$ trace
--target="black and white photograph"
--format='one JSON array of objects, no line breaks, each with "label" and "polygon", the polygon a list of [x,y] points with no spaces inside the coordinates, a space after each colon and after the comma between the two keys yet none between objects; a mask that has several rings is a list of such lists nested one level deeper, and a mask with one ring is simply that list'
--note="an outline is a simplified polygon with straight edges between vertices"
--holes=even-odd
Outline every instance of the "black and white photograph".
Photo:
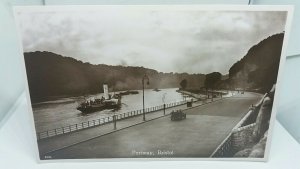
[{"label": "black and white photograph", "polygon": [[229,159],[266,159],[271,138],[275,99],[277,94],[279,69],[283,59],[282,54],[287,32],[286,24],[289,13],[288,8],[245,6],[201,6],[197,5],[121,6],[75,6],[21,7],[14,10],[21,38],[28,85],[28,98],[32,104],[30,108],[36,137],[39,157],[41,161],[68,159],[171,159],[182,158]]}]

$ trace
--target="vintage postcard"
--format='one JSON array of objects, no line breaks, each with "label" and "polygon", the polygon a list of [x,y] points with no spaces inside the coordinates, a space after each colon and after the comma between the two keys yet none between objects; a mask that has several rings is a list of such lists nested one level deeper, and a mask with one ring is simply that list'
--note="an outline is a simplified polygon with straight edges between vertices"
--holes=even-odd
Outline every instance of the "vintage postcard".
[{"label": "vintage postcard", "polygon": [[264,161],[268,155],[274,118],[279,75],[284,59],[283,54],[291,18],[291,6],[234,6],[165,5],[161,6],[70,6],[18,7],[14,10],[22,43],[28,86],[28,98],[31,102],[30,110],[35,129],[40,160],[81,159],[93,160],[128,159],[138,160],[207,159],[251,160]]}]

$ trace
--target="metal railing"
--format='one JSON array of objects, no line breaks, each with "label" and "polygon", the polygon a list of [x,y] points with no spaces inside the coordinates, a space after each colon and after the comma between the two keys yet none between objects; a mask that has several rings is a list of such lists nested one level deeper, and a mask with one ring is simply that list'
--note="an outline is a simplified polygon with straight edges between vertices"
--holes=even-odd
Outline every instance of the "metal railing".
[{"label": "metal railing", "polygon": [[[103,125],[111,123],[115,121],[121,120],[138,116],[143,114],[143,109],[138,109],[140,110],[136,110],[128,112],[117,114],[110,116],[97,119],[91,120],[84,122],[61,127],[40,132],[37,132],[37,139],[39,140],[51,137],[65,134],[73,132],[84,129]],[[154,112],[165,109],[175,107],[181,105],[186,104],[186,101],[180,101],[178,102],[170,103],[162,105],[146,108],[145,109],[145,113],[149,113]]]}]

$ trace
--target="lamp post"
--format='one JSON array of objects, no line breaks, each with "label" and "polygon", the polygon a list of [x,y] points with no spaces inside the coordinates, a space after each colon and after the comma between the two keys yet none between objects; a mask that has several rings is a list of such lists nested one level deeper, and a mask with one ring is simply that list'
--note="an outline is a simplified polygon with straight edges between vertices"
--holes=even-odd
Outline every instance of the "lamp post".
[{"label": "lamp post", "polygon": [[146,121],[145,116],[145,105],[144,101],[145,103],[144,98],[144,87],[145,89],[144,84],[145,80],[147,80],[147,85],[149,85],[149,77],[145,74],[142,79],[143,93],[143,121]]},{"label": "lamp post", "polygon": [[165,105],[166,107],[165,102],[165,98],[167,94],[168,93],[164,93],[162,99],[163,104],[164,116],[165,114]]}]

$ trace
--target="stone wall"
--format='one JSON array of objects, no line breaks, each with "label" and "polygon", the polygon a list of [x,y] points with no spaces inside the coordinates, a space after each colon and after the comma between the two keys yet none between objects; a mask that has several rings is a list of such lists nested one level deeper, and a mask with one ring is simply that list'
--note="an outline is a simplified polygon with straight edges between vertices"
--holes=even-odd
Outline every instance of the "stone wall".
[{"label": "stone wall", "polygon": [[261,105],[256,105],[258,106],[254,106],[249,108],[251,112],[248,112],[247,116],[246,114],[247,117],[242,119],[242,124],[241,122],[240,126],[235,126],[239,128],[240,127],[246,126],[252,124],[256,122],[256,119],[259,112],[260,106]]},{"label": "stone wall", "polygon": [[238,128],[234,129],[232,132],[231,140],[232,142],[232,150],[233,152],[237,152],[243,149],[253,146],[254,142],[253,137],[253,131],[255,127],[256,123],[254,123]]},{"label": "stone wall", "polygon": [[254,129],[256,125],[256,119],[260,109],[262,102],[266,95],[264,95],[261,101],[259,101],[256,105],[252,105],[249,109],[248,113],[244,116],[241,120],[233,129],[229,135],[217,148],[212,154],[211,157],[231,157],[237,152],[243,149],[247,148],[247,146],[253,146],[254,142],[252,138]]},{"label": "stone wall", "polygon": [[216,149],[211,155],[210,157],[231,157],[233,156],[235,152],[232,151],[232,133],[230,133]]},{"label": "stone wall", "polygon": [[257,144],[265,144],[266,139],[267,137],[266,132],[268,128],[271,111],[272,105],[272,99],[273,99],[272,95],[274,92],[274,88],[268,93],[266,93],[260,101],[255,105],[250,107],[248,112],[234,128],[231,132],[226,138],[217,148],[212,154],[211,157],[249,157],[249,155],[256,157],[263,157],[264,153],[264,148],[258,153],[254,153],[256,152],[255,148]]}]

